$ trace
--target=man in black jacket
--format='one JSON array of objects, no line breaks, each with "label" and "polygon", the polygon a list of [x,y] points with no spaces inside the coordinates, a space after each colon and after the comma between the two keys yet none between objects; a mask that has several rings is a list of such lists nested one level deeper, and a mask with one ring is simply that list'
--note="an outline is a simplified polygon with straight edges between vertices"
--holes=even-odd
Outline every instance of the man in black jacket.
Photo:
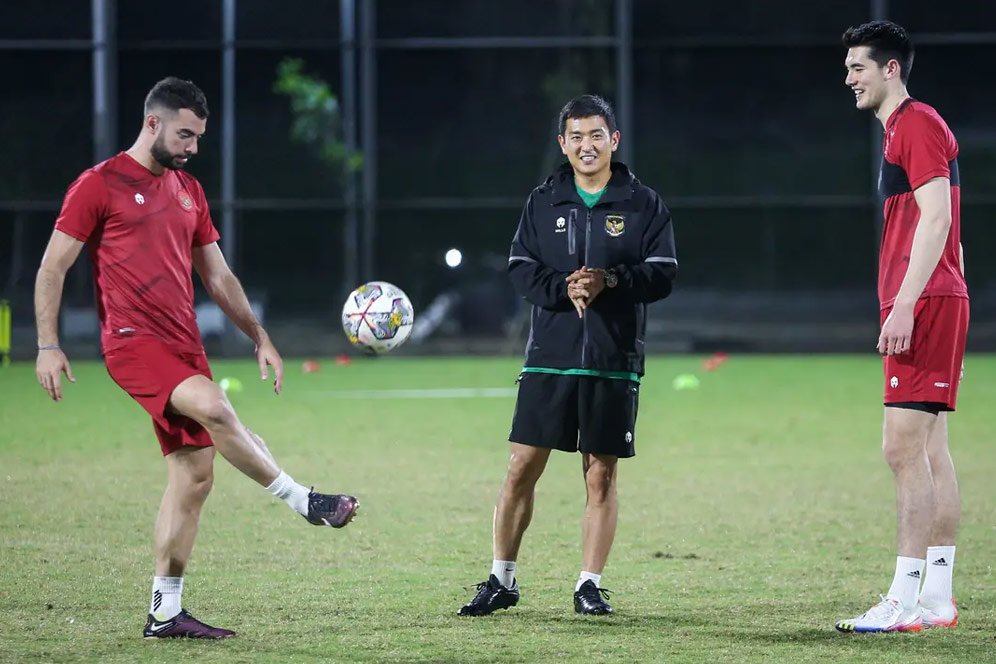
[{"label": "man in black jacket", "polygon": [[616,460],[633,456],[640,376],[643,372],[646,305],[669,295],[677,266],[670,214],[657,193],[639,182],[624,165],[610,160],[621,139],[611,106],[601,97],[586,95],[571,100],[560,113],[558,141],[569,162],[533,191],[527,201],[512,244],[508,270],[516,291],[532,305],[531,326],[510,437],[511,455],[507,474],[499,493],[494,516],[494,557],[492,573],[459,615],[478,616],[515,605],[520,597],[515,571],[520,542],[532,516],[535,486],[553,449],[581,453],[587,500],[583,522],[582,569],[574,594],[575,612],[599,615],[613,612],[599,583],[614,538],[617,519]]}]

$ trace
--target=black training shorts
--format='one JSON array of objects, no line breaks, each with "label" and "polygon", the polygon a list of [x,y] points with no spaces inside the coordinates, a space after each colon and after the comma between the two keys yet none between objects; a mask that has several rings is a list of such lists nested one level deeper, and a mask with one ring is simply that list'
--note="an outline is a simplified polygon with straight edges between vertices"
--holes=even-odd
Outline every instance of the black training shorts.
[{"label": "black training shorts", "polygon": [[523,372],[518,379],[518,395],[509,440],[516,443],[571,452],[595,453],[627,458],[635,455],[635,429],[639,397],[639,384],[629,380],[580,375],[551,374],[534,372]]}]

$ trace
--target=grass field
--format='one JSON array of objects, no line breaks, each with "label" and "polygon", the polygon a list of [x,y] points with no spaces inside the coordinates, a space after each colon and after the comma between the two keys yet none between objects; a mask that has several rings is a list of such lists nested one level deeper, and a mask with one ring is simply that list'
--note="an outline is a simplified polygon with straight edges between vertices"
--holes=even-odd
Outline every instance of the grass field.
[{"label": "grass field", "polygon": [[[146,415],[110,381],[100,364],[79,362],[63,403],[48,402],[27,363],[0,371],[0,661],[196,662],[945,662],[996,662],[996,425],[996,356],[972,356],[951,432],[965,506],[954,582],[962,617],[958,629],[909,634],[850,636],[834,632],[833,621],[868,609],[888,587],[894,563],[894,498],[891,474],[880,455],[880,362],[874,357],[735,357],[712,374],[700,371],[701,357],[651,359],[641,396],[636,458],[622,463],[620,474],[620,527],[602,584],[613,590],[614,617],[587,619],[574,615],[570,599],[580,563],[579,542],[584,493],[577,455],[555,454],[538,489],[536,514],[518,563],[523,599],[515,609],[479,619],[459,619],[455,613],[490,569],[490,523],[494,497],[505,468],[517,359],[382,359],[339,366],[325,362],[320,373],[304,375],[291,360],[284,394],[276,398],[247,362],[215,362],[216,377],[238,377],[246,388],[232,399],[243,420],[264,437],[283,466],[300,482],[357,494],[364,503],[358,521],[342,531],[312,527],[221,460],[187,577],[184,604],[203,620],[240,631],[239,638],[224,642],[147,642],[141,639],[151,579],[151,528],[165,480],[163,464]],[[671,378],[686,371],[700,374],[699,390],[673,391]],[[502,388],[461,399],[453,392],[417,392],[445,388]]]}]

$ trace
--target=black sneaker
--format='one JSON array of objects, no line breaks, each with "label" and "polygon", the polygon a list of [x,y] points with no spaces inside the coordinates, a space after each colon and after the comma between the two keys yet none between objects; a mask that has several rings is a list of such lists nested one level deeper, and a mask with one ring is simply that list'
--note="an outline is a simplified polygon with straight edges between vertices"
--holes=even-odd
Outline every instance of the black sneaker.
[{"label": "black sneaker", "polygon": [[236,633],[230,630],[212,627],[196,619],[185,610],[181,610],[179,614],[165,621],[157,621],[153,615],[149,614],[146,625],[143,631],[143,637],[147,639],[160,638],[186,638],[209,639],[221,639],[235,637]]},{"label": "black sneaker", "polygon": [[336,528],[342,528],[352,520],[359,508],[359,501],[355,497],[347,495],[327,494],[318,493],[311,490],[308,497],[308,513],[305,520],[314,525],[329,526]]},{"label": "black sneaker", "polygon": [[608,599],[610,591],[599,588],[590,580],[586,580],[574,594],[574,606],[577,613],[592,615],[605,615],[613,613],[612,607],[604,600]]},{"label": "black sneaker", "polygon": [[517,584],[513,581],[513,587],[509,589],[501,585],[496,576],[492,574],[487,581],[476,584],[477,593],[473,599],[459,610],[458,615],[463,616],[481,616],[489,614],[499,609],[506,609],[517,604],[520,596]]}]

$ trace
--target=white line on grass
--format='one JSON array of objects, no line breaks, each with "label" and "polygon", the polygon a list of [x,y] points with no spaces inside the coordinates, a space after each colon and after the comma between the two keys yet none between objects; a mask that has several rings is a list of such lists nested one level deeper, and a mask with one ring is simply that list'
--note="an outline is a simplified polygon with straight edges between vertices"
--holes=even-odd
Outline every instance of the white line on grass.
[{"label": "white line on grass", "polygon": [[434,388],[412,389],[358,390],[329,390],[308,392],[312,395],[335,399],[461,399],[484,398],[509,398],[517,395],[517,388],[493,388]]}]

